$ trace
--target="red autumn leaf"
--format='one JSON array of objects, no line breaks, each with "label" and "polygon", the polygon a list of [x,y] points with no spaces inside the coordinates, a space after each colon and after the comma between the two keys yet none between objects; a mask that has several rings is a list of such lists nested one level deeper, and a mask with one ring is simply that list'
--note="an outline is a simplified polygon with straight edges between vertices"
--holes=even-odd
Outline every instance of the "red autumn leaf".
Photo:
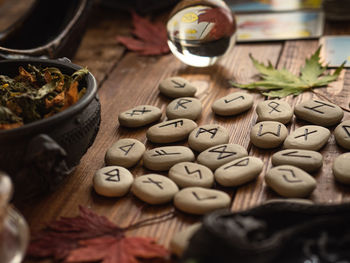
[{"label": "red autumn leaf", "polygon": [[147,259],[154,258],[158,258],[163,259],[169,255],[168,251],[163,247],[155,243],[154,239],[139,237],[127,237],[123,234],[126,230],[115,225],[106,218],[98,215],[84,207],[80,207],[80,215],[73,218],[62,218],[49,224],[47,228],[34,235],[28,248],[27,255],[31,257],[40,258],[52,257],[56,260],[64,260],[67,262],[82,262],[101,261],[104,263],[137,263],[139,258]]},{"label": "red autumn leaf", "polygon": [[139,258],[145,259],[160,258],[164,258],[168,256],[168,252],[160,245],[156,244],[154,240],[150,238],[134,237],[125,237],[119,238],[105,236],[99,238],[82,241],[79,243],[82,247],[71,251],[66,261],[71,263],[76,262],[83,262],[100,261],[103,263],[137,263]]},{"label": "red autumn leaf", "polygon": [[117,41],[121,43],[127,47],[130,51],[135,51],[141,55],[157,55],[164,54],[169,52],[169,48],[167,44],[167,33],[165,25],[159,22],[153,23],[146,19],[139,16],[134,12],[132,12],[132,16],[134,29],[132,33],[136,38],[120,36],[117,37]]},{"label": "red autumn leaf", "polygon": [[219,7],[215,8],[211,8],[203,10],[204,12],[199,15],[198,16],[198,23],[204,22],[213,23],[214,25],[209,33],[210,37],[214,39],[219,39],[223,37],[228,37],[232,35],[236,30],[236,26],[235,21],[232,17],[230,11],[225,9],[226,8]]}]

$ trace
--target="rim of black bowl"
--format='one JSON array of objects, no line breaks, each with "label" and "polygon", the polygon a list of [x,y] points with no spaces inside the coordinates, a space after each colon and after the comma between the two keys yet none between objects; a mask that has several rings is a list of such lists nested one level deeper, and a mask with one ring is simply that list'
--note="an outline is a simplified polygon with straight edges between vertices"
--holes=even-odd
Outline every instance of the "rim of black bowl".
[{"label": "rim of black bowl", "polygon": [[[79,112],[86,107],[92,100],[95,96],[97,92],[97,84],[94,76],[89,72],[87,76],[85,76],[86,80],[87,92],[76,103],[65,110],[61,112],[57,113],[50,117],[43,119],[31,122],[20,127],[7,130],[0,130],[0,136],[3,136],[17,134],[15,135],[25,134],[34,129],[41,129],[55,124],[69,117],[74,115]],[[0,65],[5,64],[28,64],[33,63],[38,64],[42,64],[42,66],[53,66],[58,68],[64,72],[64,68],[69,68],[75,71],[80,69],[84,67],[74,64],[63,59],[62,60],[31,58],[26,59],[15,59],[0,61]]]}]

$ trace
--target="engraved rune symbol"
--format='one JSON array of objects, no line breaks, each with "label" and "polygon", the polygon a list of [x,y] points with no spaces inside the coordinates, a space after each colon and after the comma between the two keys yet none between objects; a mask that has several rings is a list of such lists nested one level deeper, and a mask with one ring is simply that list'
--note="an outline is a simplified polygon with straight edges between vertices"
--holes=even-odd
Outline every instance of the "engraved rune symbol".
[{"label": "engraved rune symbol", "polygon": [[178,107],[184,108],[182,109],[187,109],[186,105],[185,107],[184,105],[188,103],[190,103],[193,101],[189,99],[179,99],[176,104],[174,108],[176,110],[180,108]]},{"label": "engraved rune symbol", "polygon": [[313,107],[303,106],[305,108],[316,112],[322,114],[324,114],[324,112],[320,110],[318,110],[318,108],[327,107],[335,108],[335,106],[331,105],[328,104],[321,101],[315,100],[313,101],[318,104],[319,105],[317,105]]},{"label": "engraved rune symbol", "polygon": [[178,125],[183,126],[183,120],[180,120],[176,121],[164,124],[158,127],[161,128],[166,127],[172,125],[174,125],[175,129]]},{"label": "engraved rune symbol", "polygon": [[224,167],[224,170],[226,170],[232,167],[237,166],[244,167],[242,166],[247,166],[249,163],[249,158],[244,158],[246,159],[243,159],[237,162],[226,167]]},{"label": "engraved rune symbol", "polygon": [[119,182],[120,180],[119,168],[118,170],[117,168],[112,170],[111,170],[105,173],[104,174],[108,177],[104,180],[114,182]]},{"label": "engraved rune symbol", "polygon": [[128,155],[129,151],[134,147],[135,143],[131,143],[133,144],[130,144],[119,147],[119,149],[123,151],[124,152],[126,153],[124,154],[125,156]]},{"label": "engraved rune symbol", "polygon": [[311,156],[307,155],[301,155],[296,153],[298,153],[297,149],[296,151],[292,151],[288,152],[282,154],[282,156],[286,156],[300,158],[312,158]]},{"label": "engraved rune symbol", "polygon": [[184,83],[182,84],[174,80],[171,80],[172,83],[173,81],[174,85],[175,83],[174,88],[184,88],[186,85],[186,83]]},{"label": "engraved rune symbol", "polygon": [[235,98],[234,98],[230,100],[226,100],[225,98],[224,102],[226,103],[229,103],[236,100],[240,98],[243,100],[245,99],[244,96],[240,96]]},{"label": "engraved rune symbol", "polygon": [[198,138],[199,135],[203,133],[210,133],[211,135],[210,139],[213,139],[215,136],[218,130],[218,128],[207,129],[203,128],[199,128],[199,130],[197,132],[195,137]]},{"label": "engraved rune symbol", "polygon": [[197,193],[193,191],[192,193],[197,200],[200,201],[208,200],[212,199],[216,199],[218,197],[216,196],[201,197],[199,197]]},{"label": "engraved rune symbol", "polygon": [[152,157],[164,156],[169,155],[173,155],[182,154],[178,152],[170,153],[169,153],[164,150],[155,150],[156,154],[153,154]]},{"label": "engraved rune symbol", "polygon": [[280,105],[278,102],[272,101],[269,103],[268,104],[268,105],[271,109],[272,110],[268,113],[270,114],[275,111],[277,112],[281,112],[282,111],[278,110],[278,108]]},{"label": "engraved rune symbol", "polygon": [[262,133],[263,128],[264,124],[260,124],[257,136],[261,136],[259,137],[263,136],[267,134],[271,134],[277,137],[279,137],[280,136],[281,124],[278,124],[277,131],[276,133],[269,131]]},{"label": "engraved rune symbol", "polygon": [[134,110],[131,112],[129,112],[125,113],[131,115],[129,116],[139,115],[143,115],[144,113],[151,112],[151,110],[146,110],[146,106],[145,108],[144,106],[142,110]]},{"label": "engraved rune symbol", "polygon": [[199,179],[202,179],[202,174],[200,169],[199,169],[192,171],[189,170],[188,166],[184,165],[186,166],[184,166],[187,173],[187,174],[191,175],[189,174],[198,174]]},{"label": "engraved rune symbol", "polygon": [[238,154],[235,152],[226,151],[227,147],[226,145],[222,145],[224,146],[219,146],[210,150],[209,151],[209,152],[214,153],[218,153],[217,160],[219,160]]},{"label": "engraved rune symbol", "polygon": [[156,181],[151,178],[147,177],[148,181],[141,181],[144,183],[149,183],[154,184],[159,188],[162,190],[164,189],[162,185],[162,182],[160,181]]},{"label": "engraved rune symbol", "polygon": [[302,180],[298,179],[293,170],[292,169],[288,169],[280,168],[277,170],[282,171],[284,171],[290,173],[288,174],[292,176],[292,179],[290,179],[289,180],[288,175],[284,174],[282,174],[283,179],[287,182],[290,183],[296,183],[303,182]]},{"label": "engraved rune symbol", "polygon": [[350,136],[350,131],[349,130],[350,126],[346,125],[343,125],[342,127],[346,133],[349,138]]},{"label": "engraved rune symbol", "polygon": [[316,130],[308,132],[310,131],[306,128],[304,131],[304,134],[299,135],[294,137],[296,139],[301,137],[305,137],[304,138],[306,142],[309,134],[312,134],[318,131]]}]

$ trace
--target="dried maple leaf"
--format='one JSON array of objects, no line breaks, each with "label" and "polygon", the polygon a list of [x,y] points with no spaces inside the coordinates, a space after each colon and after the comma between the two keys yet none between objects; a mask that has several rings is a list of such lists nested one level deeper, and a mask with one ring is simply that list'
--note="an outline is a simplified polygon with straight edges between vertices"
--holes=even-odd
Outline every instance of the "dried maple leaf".
[{"label": "dried maple leaf", "polygon": [[65,262],[83,262],[100,261],[104,263],[138,263],[140,259],[152,259],[157,258],[164,259],[169,256],[168,251],[163,247],[155,243],[154,239],[139,237],[126,237],[124,234],[126,230],[115,225],[106,218],[98,215],[83,207],[80,207],[80,212],[79,216],[72,218],[62,218],[48,225],[48,227],[32,237],[27,254],[29,257],[41,258],[52,257],[56,260],[65,260]]},{"label": "dried maple leaf", "polygon": [[218,8],[210,8],[203,10],[203,14],[202,12],[198,17],[198,23],[204,22],[213,23],[214,25],[211,30],[210,29],[209,36],[213,39],[219,39],[223,37],[229,37],[235,32],[236,28],[235,20],[233,19],[231,14],[230,11],[225,9],[221,7],[216,7]]},{"label": "dried maple leaf", "polygon": [[86,240],[79,242],[82,247],[71,251],[71,252],[65,262],[83,262],[100,261],[103,263],[137,263],[139,258],[146,259],[168,257],[168,252],[163,247],[155,243],[154,239],[139,237],[111,237],[106,236],[98,238]]},{"label": "dried maple leaf", "polygon": [[139,16],[134,12],[132,12],[132,17],[134,29],[132,33],[136,38],[118,36],[117,39],[118,42],[124,44],[130,51],[135,51],[141,55],[157,55],[164,54],[169,52],[169,48],[167,44],[167,32],[165,26],[161,22],[152,23],[148,20]]}]

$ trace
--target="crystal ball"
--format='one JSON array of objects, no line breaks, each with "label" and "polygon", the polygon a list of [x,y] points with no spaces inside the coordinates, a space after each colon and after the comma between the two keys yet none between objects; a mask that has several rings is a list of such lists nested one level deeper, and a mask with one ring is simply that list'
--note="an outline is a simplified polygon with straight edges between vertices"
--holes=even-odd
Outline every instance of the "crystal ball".
[{"label": "crystal ball", "polygon": [[235,45],[236,27],[236,22],[234,16],[229,8],[224,1],[218,0],[183,0],[177,4],[171,13],[167,23],[168,43],[170,50],[179,60],[188,65],[196,67],[205,67],[213,65],[231,49]]}]

